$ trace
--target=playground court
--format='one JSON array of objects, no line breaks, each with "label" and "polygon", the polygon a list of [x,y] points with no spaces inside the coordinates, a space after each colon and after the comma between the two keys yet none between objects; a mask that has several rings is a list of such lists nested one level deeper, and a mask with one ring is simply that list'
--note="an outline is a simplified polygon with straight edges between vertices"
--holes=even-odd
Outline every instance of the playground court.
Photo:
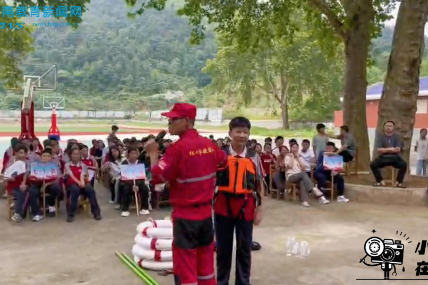
[{"label": "playground court", "polygon": [[[351,203],[322,206],[311,200],[311,207],[307,209],[291,202],[266,198],[264,221],[260,227],[255,228],[254,239],[262,244],[262,250],[253,253],[252,285],[291,285],[308,284],[315,285],[364,284],[379,284],[380,281],[356,281],[357,278],[383,278],[383,273],[379,267],[368,267],[358,262],[365,254],[363,248],[365,240],[373,235],[381,238],[400,239],[400,232],[407,234],[412,243],[404,242],[405,238],[401,238],[405,247],[404,261],[405,273],[402,272],[402,266],[397,266],[398,279],[423,278],[425,276],[415,277],[416,263],[428,258],[415,254],[416,244],[428,236],[428,230],[425,226],[428,209],[423,207],[406,207]],[[84,213],[80,213],[72,225],[65,222],[64,207],[59,216],[36,223],[26,220],[21,224],[16,224],[7,220],[6,200],[0,200],[0,240],[1,244],[0,257],[0,284],[31,285],[72,285],[76,284],[105,285],[131,285],[144,284],[114,256],[115,249],[130,254],[137,224],[146,219],[133,213],[129,218],[123,218],[108,204],[109,192],[98,184],[97,193],[102,210],[103,220],[98,223]],[[308,258],[286,257],[286,239],[293,236],[301,241],[307,240],[312,251]],[[151,273],[161,285],[173,285],[173,276],[160,277],[155,273]],[[167,210],[153,211],[152,218],[161,219],[170,214]],[[426,281],[394,281],[394,284],[426,284]],[[372,234],[374,228],[376,233]]]}]

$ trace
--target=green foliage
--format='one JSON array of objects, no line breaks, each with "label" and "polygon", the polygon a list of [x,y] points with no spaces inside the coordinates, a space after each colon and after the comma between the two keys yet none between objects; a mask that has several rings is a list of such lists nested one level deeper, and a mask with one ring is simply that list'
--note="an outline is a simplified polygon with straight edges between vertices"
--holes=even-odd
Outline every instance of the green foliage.
[{"label": "green foliage", "polygon": [[[245,52],[240,49],[236,41],[230,41],[228,36],[223,34],[218,40],[219,50],[215,59],[208,60],[204,71],[211,75],[213,79],[210,89],[216,94],[223,93],[229,102],[234,100],[236,106],[247,105],[251,104],[261,106],[260,102],[267,101],[267,105],[274,109],[280,109],[281,105],[287,104],[290,110],[291,120],[318,120],[331,119],[334,110],[340,107],[339,100],[342,82],[343,64],[340,54],[336,46],[336,57],[327,57],[314,41],[310,33],[302,30],[294,34],[293,42],[283,38],[273,39],[269,45],[265,45],[250,49]],[[236,113],[237,109],[232,107],[231,111]],[[287,98],[282,98],[283,93]]]},{"label": "green foliage", "polygon": [[[383,82],[385,78],[391,49],[394,31],[394,27],[386,27],[382,29],[381,37],[372,40],[371,50],[371,54],[372,64],[368,69],[367,80],[369,84],[373,84],[379,82]],[[421,76],[428,76],[428,60],[427,56],[428,46],[428,37],[425,37],[425,57],[423,63],[422,62]]]},{"label": "green foliage", "polygon": [[[12,24],[13,27],[16,23],[24,23],[22,29],[13,29],[2,27],[0,35],[0,81],[8,88],[17,88],[22,81],[23,71],[19,68],[22,61],[32,49],[33,39],[31,35],[33,28],[27,21],[25,18],[18,18],[14,11],[14,17],[3,17],[4,15],[0,13],[0,22]],[[49,0],[17,0],[12,2],[14,7],[26,7],[37,6],[41,7],[48,6],[54,7],[53,12],[55,18],[57,19],[64,18],[57,14],[57,6],[67,6],[68,16],[65,18],[68,23],[81,23],[82,19],[76,15],[70,15],[70,6],[77,6],[81,7],[82,15],[87,9],[85,5],[91,0],[66,0],[61,2]],[[0,10],[2,10],[4,6],[11,6],[12,3],[4,0],[0,0]]]},{"label": "green foliage", "polygon": [[[209,76],[201,72],[206,60],[214,56],[216,51],[213,33],[208,31],[207,42],[198,46],[189,46],[191,28],[185,19],[176,15],[177,6],[181,2],[172,2],[161,12],[151,10],[146,12],[143,17],[138,17],[134,20],[128,18],[126,14],[134,12],[125,3],[114,0],[96,0],[90,4],[78,29],[72,29],[68,27],[51,28],[45,27],[37,29],[34,33],[34,51],[21,66],[24,74],[41,75],[53,64],[57,64],[59,89],[56,94],[45,94],[52,96],[65,96],[68,108],[79,109],[111,109],[134,110],[167,108],[173,102],[160,96],[150,97],[155,94],[162,94],[172,90],[183,90],[191,101],[203,107],[204,103],[201,89],[212,81]],[[9,99],[1,101],[8,103]]]}]

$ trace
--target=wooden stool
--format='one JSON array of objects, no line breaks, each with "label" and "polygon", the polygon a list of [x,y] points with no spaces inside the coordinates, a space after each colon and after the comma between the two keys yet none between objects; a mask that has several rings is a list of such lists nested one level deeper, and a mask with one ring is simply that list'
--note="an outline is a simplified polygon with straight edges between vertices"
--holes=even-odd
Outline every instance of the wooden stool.
[{"label": "wooden stool", "polygon": [[[348,176],[349,175],[351,174],[358,175],[358,151],[357,147],[355,151],[355,155],[353,159],[353,160],[347,163],[344,163],[345,171],[344,175]],[[354,166],[354,172],[350,172],[349,170],[350,168],[350,164],[353,164]]]},{"label": "wooden stool", "polygon": [[81,207],[85,213],[89,214],[90,212],[90,204],[89,199],[84,196],[85,195],[80,195],[79,199],[78,200],[78,205],[79,209]]},{"label": "wooden stool", "polygon": [[[332,174],[331,179],[331,181],[327,181],[327,184],[330,184],[330,187],[326,187],[326,190],[329,190],[331,193],[330,200],[332,201],[334,198],[335,186],[334,181],[334,177]],[[341,173],[337,174],[337,175],[341,175],[339,174]]]},{"label": "wooden stool", "polygon": [[14,208],[12,206],[15,200],[14,196],[12,194],[8,194],[7,197],[7,208],[9,221],[12,217],[14,212]]},{"label": "wooden stool", "polygon": [[393,185],[394,187],[396,180],[396,170],[395,168],[391,166],[387,166],[387,168],[391,168],[391,177],[389,181],[390,181],[392,187]]},{"label": "wooden stool", "polygon": [[291,183],[287,182],[287,186],[286,187],[288,195],[288,200],[293,201],[297,200],[296,199],[297,191],[297,184],[293,183]]},{"label": "wooden stool", "polygon": [[[43,185],[41,189],[42,201],[42,205],[41,209],[43,212],[43,216],[46,217],[46,211],[49,209],[46,206],[46,198],[51,196],[50,195],[49,193],[46,193],[46,185]],[[59,199],[57,198],[55,202],[56,210],[56,214],[60,213],[59,212]],[[60,195],[60,194],[61,193],[57,194]]]},{"label": "wooden stool", "polygon": [[274,189],[273,184],[273,176],[275,172],[275,166],[273,165],[271,165],[270,170],[269,185],[270,193],[270,197],[273,198],[274,198],[274,193],[275,195],[277,200],[281,199],[280,198],[280,194],[278,189]]}]

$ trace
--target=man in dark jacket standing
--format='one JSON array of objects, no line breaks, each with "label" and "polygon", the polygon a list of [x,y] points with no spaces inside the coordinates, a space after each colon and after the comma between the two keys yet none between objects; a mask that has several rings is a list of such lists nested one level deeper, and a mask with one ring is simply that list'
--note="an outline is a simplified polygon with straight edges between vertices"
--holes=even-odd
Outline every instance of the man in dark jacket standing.
[{"label": "man in dark jacket standing", "polygon": [[171,135],[178,135],[180,139],[168,147],[163,157],[158,162],[158,143],[150,143],[146,147],[151,163],[152,182],[156,184],[168,182],[170,186],[170,201],[173,207],[172,217],[173,227],[173,258],[175,281],[175,285],[215,285],[214,258],[214,238],[212,218],[212,200],[214,195],[217,167],[226,164],[226,154],[215,144],[210,140],[199,135],[193,127],[196,116],[196,106],[185,103],[176,103],[170,112],[162,113],[162,115],[168,117],[168,128]]}]

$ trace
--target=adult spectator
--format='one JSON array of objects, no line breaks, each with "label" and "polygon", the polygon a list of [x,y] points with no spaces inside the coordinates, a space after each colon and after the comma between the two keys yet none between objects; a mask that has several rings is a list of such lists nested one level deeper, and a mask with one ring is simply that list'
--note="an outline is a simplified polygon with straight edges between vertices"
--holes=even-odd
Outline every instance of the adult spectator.
[{"label": "adult spectator", "polygon": [[399,170],[396,178],[395,187],[405,188],[403,182],[407,169],[407,164],[400,156],[402,149],[402,143],[399,135],[395,133],[395,123],[392,121],[388,121],[384,123],[383,128],[384,132],[377,135],[376,144],[375,146],[378,154],[378,157],[371,162],[370,167],[376,180],[375,186],[385,186],[380,169],[381,169],[387,166],[391,166]]},{"label": "adult spectator", "polygon": [[277,157],[279,156],[281,151],[281,147],[283,146],[284,142],[284,138],[281,136],[277,136],[275,139],[275,145],[277,146],[272,149],[272,153]]},{"label": "adult spectator", "polygon": [[344,193],[345,189],[345,185],[343,177],[337,171],[324,169],[324,156],[328,156],[337,155],[335,152],[336,147],[333,142],[327,142],[325,151],[320,152],[317,160],[317,164],[315,174],[315,179],[317,180],[319,189],[325,193],[326,187],[326,182],[332,180],[332,177],[334,177],[334,184],[336,184],[337,193],[338,197],[337,198],[337,202],[345,203],[349,202],[349,199],[345,198]]},{"label": "adult spectator", "polygon": [[305,172],[308,173],[308,174],[310,178],[312,168],[314,167],[315,161],[315,157],[314,153],[312,149],[310,149],[310,141],[306,139],[305,138],[302,142],[302,147],[300,151],[300,155],[304,162],[305,166]]},{"label": "adult spectator", "polygon": [[317,188],[313,184],[309,176],[305,172],[305,164],[299,153],[299,144],[295,143],[291,145],[291,152],[287,154],[284,160],[284,164],[286,169],[286,178],[289,183],[296,183],[300,184],[299,192],[300,196],[301,205],[305,207],[309,207],[308,198],[309,192],[313,191],[314,195],[318,199],[320,204],[328,204],[329,202],[324,196],[324,194]]},{"label": "adult spectator", "polygon": [[341,140],[341,148],[336,151],[336,153],[342,156],[343,156],[343,161],[346,163],[352,161],[355,156],[356,149],[356,145],[355,140],[353,136],[349,131],[349,127],[344,125],[340,127],[340,134],[338,135],[328,135],[328,137]]},{"label": "adult spectator", "polygon": [[313,150],[317,158],[321,152],[325,151],[327,142],[329,141],[329,139],[325,132],[325,127],[327,127],[323,124],[321,123],[316,125],[317,135],[314,136],[312,140],[312,142]]},{"label": "adult spectator", "polygon": [[422,176],[420,175],[426,176],[427,172],[426,171],[426,165],[428,154],[428,141],[426,137],[427,135],[427,129],[423,127],[420,131],[420,137],[416,142],[415,148],[415,152],[417,152],[417,157],[416,174],[420,176]]},{"label": "adult spectator", "polygon": [[109,142],[111,141],[116,143],[117,140],[118,142],[118,137],[117,139],[116,133],[118,132],[119,128],[117,125],[112,125],[111,129],[111,133],[108,136],[107,141]]}]

